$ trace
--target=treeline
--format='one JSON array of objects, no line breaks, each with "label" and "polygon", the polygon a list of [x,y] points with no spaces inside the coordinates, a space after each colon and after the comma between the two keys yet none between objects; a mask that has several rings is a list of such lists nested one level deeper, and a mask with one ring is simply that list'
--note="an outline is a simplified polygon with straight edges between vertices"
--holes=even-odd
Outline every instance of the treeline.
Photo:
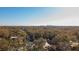
[{"label": "treeline", "polygon": [[78,51],[79,49],[79,28],[77,27],[60,27],[46,26],[1,26],[0,29],[0,51]]}]

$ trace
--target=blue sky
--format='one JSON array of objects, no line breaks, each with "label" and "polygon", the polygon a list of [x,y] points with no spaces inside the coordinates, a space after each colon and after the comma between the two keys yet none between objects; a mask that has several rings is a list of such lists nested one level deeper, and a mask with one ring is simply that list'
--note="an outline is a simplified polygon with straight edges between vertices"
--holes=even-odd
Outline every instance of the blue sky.
[{"label": "blue sky", "polygon": [[19,25],[26,26],[30,26],[28,25],[32,26],[31,25],[33,26],[44,25],[49,25],[64,26],[70,26],[68,25],[73,26],[79,26],[79,8],[77,7],[0,7],[0,25],[12,25],[12,26],[16,25],[21,26]]},{"label": "blue sky", "polygon": [[41,18],[46,15],[53,13],[53,15],[56,11],[56,8],[47,8],[41,7],[43,8],[39,7],[40,8],[36,7],[27,7],[25,8],[21,7],[23,8],[19,7],[12,8],[10,7],[5,7],[7,8],[3,7],[5,8],[0,7],[0,24],[7,25],[29,25],[27,24],[29,21],[30,26],[32,23],[31,21],[34,21],[34,18],[36,20],[37,19],[38,20],[37,24],[40,20],[38,19]]}]

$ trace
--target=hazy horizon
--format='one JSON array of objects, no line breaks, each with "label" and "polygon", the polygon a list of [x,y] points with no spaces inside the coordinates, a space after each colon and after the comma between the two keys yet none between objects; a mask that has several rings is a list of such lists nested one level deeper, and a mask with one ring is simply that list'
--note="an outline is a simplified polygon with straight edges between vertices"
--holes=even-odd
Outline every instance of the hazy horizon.
[{"label": "hazy horizon", "polygon": [[50,26],[48,25],[55,26],[79,26],[79,7],[0,7],[0,26]]}]

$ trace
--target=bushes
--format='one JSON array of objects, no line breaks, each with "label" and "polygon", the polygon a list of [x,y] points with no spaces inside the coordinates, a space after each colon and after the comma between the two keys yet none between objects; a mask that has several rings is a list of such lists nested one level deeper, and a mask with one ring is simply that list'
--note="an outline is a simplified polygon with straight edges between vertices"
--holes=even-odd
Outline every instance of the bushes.
[{"label": "bushes", "polygon": [[[77,29],[73,30],[75,29],[69,29],[69,26],[66,30],[65,28],[63,29],[62,30],[60,26],[60,28],[52,27],[0,27],[0,50],[11,50],[9,51],[15,50],[13,51],[18,50],[20,50],[27,51],[25,50],[30,51],[44,51],[45,49],[43,47],[46,41],[49,45],[52,45],[45,50],[48,50],[53,51],[51,50],[56,51],[64,51],[75,50],[79,50],[79,45],[73,47],[70,45],[77,42],[78,44],[79,42],[79,29],[75,30]],[[15,36],[18,37],[13,40],[11,38],[12,36]]]},{"label": "bushes", "polygon": [[3,51],[3,50],[6,51],[9,49],[9,41],[5,40],[7,39],[4,39],[0,40],[0,50]]},{"label": "bushes", "polygon": [[7,39],[9,36],[9,30],[7,29],[1,29],[0,27],[0,37],[5,38]]}]

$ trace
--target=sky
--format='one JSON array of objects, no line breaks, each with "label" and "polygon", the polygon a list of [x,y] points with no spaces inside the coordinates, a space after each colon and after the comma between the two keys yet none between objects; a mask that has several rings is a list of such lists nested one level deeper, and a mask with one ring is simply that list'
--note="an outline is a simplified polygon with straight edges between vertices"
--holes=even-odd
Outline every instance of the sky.
[{"label": "sky", "polygon": [[6,25],[10,26],[8,25],[12,26],[16,25],[17,26],[35,26],[46,25],[50,25],[54,26],[52,25],[57,26],[79,26],[79,7],[0,7],[0,25]]}]

